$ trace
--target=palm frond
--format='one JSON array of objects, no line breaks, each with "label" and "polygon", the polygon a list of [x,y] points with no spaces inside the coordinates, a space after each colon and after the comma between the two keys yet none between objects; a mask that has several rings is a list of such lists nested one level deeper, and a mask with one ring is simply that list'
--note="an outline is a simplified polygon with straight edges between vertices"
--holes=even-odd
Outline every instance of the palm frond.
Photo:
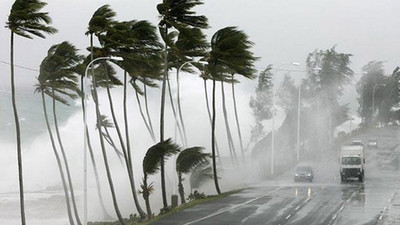
[{"label": "palm frond", "polygon": [[149,148],[143,160],[143,172],[148,175],[155,174],[159,169],[160,171],[161,161],[164,160],[170,156],[176,154],[180,151],[180,147],[172,142],[171,138],[170,138],[166,140],[158,143]]},{"label": "palm frond", "polygon": [[188,148],[182,151],[178,156],[176,160],[176,171],[183,174],[191,172],[193,169],[207,161],[211,156],[207,153],[203,153],[204,148],[202,147],[191,147],[193,148]]},{"label": "palm frond", "polygon": [[108,4],[101,6],[100,8],[96,10],[88,24],[88,30],[85,34],[93,34],[98,35],[103,32],[105,32],[105,29],[111,25],[114,21],[115,20],[113,20],[116,14],[110,7]]},{"label": "palm frond", "polygon": [[26,38],[33,39],[32,35],[37,36],[41,38],[45,38],[45,34],[54,34],[58,30],[48,25],[52,22],[47,12],[39,12],[43,7],[47,5],[47,3],[36,0],[16,0],[12,6],[6,25],[6,27],[16,34]]}]

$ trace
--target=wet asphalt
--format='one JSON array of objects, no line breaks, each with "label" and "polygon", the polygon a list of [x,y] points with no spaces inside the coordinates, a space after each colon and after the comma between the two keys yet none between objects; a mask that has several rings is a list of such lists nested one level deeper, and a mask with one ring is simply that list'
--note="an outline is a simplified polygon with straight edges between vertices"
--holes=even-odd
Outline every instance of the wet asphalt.
[{"label": "wet asphalt", "polygon": [[365,140],[372,135],[379,139],[379,145],[377,149],[366,149],[366,177],[365,182],[352,181],[344,183],[340,183],[338,162],[336,158],[325,159],[314,165],[315,178],[313,182],[294,182],[292,171],[281,176],[268,179],[258,183],[249,185],[249,188],[225,198],[201,204],[178,213],[164,218],[152,224],[161,225],[181,225],[185,224],[206,225],[259,225],[263,224],[270,225],[338,225],[355,225],[359,224],[366,225],[374,225],[381,222],[382,214],[400,188],[400,171],[392,165],[381,165],[389,162],[378,161],[377,158],[381,151],[387,151],[400,152],[400,147],[397,138],[398,134],[386,130],[367,135],[358,137]]}]

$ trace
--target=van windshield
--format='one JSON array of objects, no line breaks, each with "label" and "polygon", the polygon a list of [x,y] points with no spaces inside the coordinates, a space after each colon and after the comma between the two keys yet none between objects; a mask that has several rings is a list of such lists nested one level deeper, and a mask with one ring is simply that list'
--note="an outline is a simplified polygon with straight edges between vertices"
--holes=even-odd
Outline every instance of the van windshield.
[{"label": "van windshield", "polygon": [[342,165],[360,165],[361,163],[361,158],[359,157],[343,157],[342,160]]}]

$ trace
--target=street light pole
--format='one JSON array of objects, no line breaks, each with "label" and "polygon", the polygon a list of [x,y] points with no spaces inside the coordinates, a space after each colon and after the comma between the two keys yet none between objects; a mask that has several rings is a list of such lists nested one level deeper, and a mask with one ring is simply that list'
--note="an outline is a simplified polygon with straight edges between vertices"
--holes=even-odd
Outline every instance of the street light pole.
[{"label": "street light pole", "polygon": [[377,87],[380,86],[386,86],[386,84],[384,84],[378,83],[380,84],[375,84],[373,88],[372,101],[372,116],[371,114],[372,120],[374,120],[375,108],[375,92]]},{"label": "street light pole", "polygon": [[[86,130],[87,128],[87,114],[85,109],[83,118],[84,122],[84,167],[83,171],[84,175],[84,217],[83,224],[87,225],[87,211],[88,205],[87,198],[88,200],[87,191],[87,143],[88,139]],[[111,56],[107,57],[100,57],[93,60],[88,64],[85,70],[84,78],[83,92],[84,100],[84,104],[86,104],[86,92],[85,94],[86,83],[87,73],[92,64],[97,61],[102,60],[109,60],[120,61],[124,60],[120,57],[116,57]],[[93,78],[94,74],[92,74]]]},{"label": "street light pole", "polygon": [[[272,118],[272,123],[271,140],[271,175],[274,175],[274,158],[275,134],[275,85],[273,85],[273,90],[272,88],[273,94],[272,92],[273,97]],[[276,70],[278,74],[279,69],[285,66],[290,66],[292,65],[297,66],[301,65],[298,63],[292,62],[289,64],[284,64],[280,65]]]}]

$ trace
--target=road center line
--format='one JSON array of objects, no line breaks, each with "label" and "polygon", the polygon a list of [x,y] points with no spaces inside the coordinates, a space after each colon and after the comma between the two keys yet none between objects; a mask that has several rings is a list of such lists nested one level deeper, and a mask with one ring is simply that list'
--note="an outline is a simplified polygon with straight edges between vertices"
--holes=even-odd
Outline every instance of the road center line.
[{"label": "road center line", "polygon": [[282,186],[274,190],[263,195],[257,197],[253,199],[247,201],[241,204],[233,206],[227,209],[214,213],[199,219],[186,223],[183,225],[187,225],[202,221],[203,220],[213,217],[218,215],[229,211],[243,206],[259,199],[272,194],[272,193],[276,192],[281,189],[285,187],[286,186]]}]

